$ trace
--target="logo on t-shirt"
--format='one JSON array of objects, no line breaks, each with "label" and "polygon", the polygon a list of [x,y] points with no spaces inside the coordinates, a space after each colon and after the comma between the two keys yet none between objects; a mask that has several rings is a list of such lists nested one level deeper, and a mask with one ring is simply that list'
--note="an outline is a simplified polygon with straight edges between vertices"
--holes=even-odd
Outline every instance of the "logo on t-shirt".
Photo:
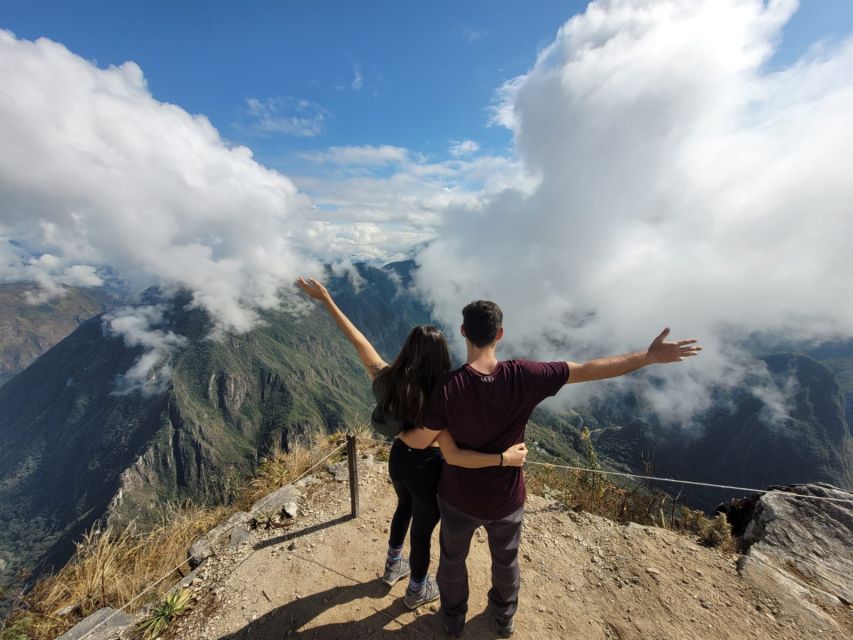
[{"label": "logo on t-shirt", "polygon": [[494,382],[495,378],[490,375],[486,375],[488,376],[481,376],[480,379],[483,382]]}]

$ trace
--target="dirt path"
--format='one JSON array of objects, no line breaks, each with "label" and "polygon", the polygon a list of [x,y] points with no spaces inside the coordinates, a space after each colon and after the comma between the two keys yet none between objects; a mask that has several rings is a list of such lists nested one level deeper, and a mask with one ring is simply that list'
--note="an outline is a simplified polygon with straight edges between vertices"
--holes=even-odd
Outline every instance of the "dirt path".
[{"label": "dirt path", "polygon": [[[808,610],[786,604],[736,573],[736,557],[702,547],[687,537],[664,530],[633,525],[622,526],[602,518],[562,510],[555,504],[534,496],[528,506],[522,545],[522,590],[515,638],[570,638],[584,640],[800,639],[852,637],[853,627],[849,610],[833,611],[837,626],[833,628],[809,615]],[[347,482],[334,482],[328,473],[317,474],[322,479],[302,491],[301,512],[288,529],[259,533],[238,551],[207,560],[193,586],[199,595],[199,603],[164,635],[164,639],[213,640],[304,638],[443,638],[440,613],[434,605],[410,613],[402,604],[405,580],[389,590],[379,580],[394,500],[384,463],[361,461],[360,470],[362,518],[348,520],[349,495]],[[471,583],[470,609],[464,637],[477,640],[497,637],[485,609],[490,573],[485,535],[477,531],[468,564]],[[431,573],[436,567],[439,544],[435,535]]]}]

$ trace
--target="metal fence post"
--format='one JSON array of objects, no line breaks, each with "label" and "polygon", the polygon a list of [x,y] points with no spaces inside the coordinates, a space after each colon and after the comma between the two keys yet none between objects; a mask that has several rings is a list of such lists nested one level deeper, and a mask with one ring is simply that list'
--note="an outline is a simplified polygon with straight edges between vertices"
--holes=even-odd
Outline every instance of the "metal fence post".
[{"label": "metal fence post", "polygon": [[360,512],[357,459],[356,437],[353,435],[347,435],[347,451],[352,513],[352,518],[358,517]]}]

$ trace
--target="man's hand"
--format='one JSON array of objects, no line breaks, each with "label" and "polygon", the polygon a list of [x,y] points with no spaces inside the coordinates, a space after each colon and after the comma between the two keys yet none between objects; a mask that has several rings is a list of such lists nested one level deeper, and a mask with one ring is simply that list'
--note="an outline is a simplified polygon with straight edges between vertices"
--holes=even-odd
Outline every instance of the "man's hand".
[{"label": "man's hand", "polygon": [[525,462],[528,450],[524,443],[520,443],[509,448],[502,453],[503,462],[503,466],[517,467],[521,467]]},{"label": "man's hand", "polygon": [[296,280],[296,284],[311,298],[322,301],[328,300],[331,298],[329,293],[325,286],[314,278],[305,279],[300,277]]},{"label": "man's hand", "polygon": [[697,345],[697,340],[693,339],[689,339],[672,342],[667,342],[666,337],[670,334],[670,330],[667,326],[653,341],[647,351],[647,358],[650,363],[668,363],[679,362],[688,357],[696,356],[703,348]]}]

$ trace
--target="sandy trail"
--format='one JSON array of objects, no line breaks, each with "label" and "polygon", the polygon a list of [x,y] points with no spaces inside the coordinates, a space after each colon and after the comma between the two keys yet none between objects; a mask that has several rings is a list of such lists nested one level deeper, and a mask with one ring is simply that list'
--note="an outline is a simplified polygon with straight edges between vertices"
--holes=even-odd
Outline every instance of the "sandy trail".
[{"label": "sandy trail", "polygon": [[[582,640],[802,639],[851,637],[853,626],[849,611],[833,611],[838,626],[820,628],[807,611],[782,605],[772,594],[736,574],[737,556],[702,547],[690,538],[669,531],[630,524],[625,526],[592,515],[565,511],[554,503],[532,496],[528,505],[522,544],[522,589],[515,638],[576,638]],[[288,529],[255,533],[252,540],[238,550],[212,558],[203,566],[193,588],[199,592],[198,604],[162,637],[186,640],[214,640],[304,638],[444,638],[437,602],[410,613],[402,603],[405,580],[390,589],[379,582],[394,499],[384,462],[360,461],[361,518],[348,520],[349,494],[347,482],[335,482],[327,472],[317,474],[320,480],[303,491],[299,515]],[[468,563],[471,588],[470,608],[464,638],[479,640],[498,637],[486,610],[490,571],[485,533],[476,533]],[[437,566],[437,531],[433,541],[431,574]]]}]

